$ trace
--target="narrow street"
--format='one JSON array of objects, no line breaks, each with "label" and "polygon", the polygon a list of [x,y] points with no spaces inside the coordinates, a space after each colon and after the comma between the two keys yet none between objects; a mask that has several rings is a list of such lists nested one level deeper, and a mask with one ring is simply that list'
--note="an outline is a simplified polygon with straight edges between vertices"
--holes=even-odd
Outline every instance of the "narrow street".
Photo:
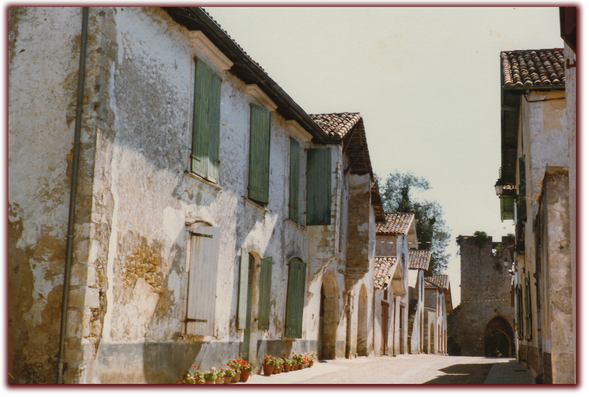
[{"label": "narrow street", "polygon": [[248,380],[247,384],[532,384],[533,380],[523,367],[515,362],[513,358],[497,358],[425,355],[410,355],[399,357],[383,357],[371,358],[363,357],[351,360],[342,359],[318,362],[312,367],[297,371],[270,376],[254,375]]}]

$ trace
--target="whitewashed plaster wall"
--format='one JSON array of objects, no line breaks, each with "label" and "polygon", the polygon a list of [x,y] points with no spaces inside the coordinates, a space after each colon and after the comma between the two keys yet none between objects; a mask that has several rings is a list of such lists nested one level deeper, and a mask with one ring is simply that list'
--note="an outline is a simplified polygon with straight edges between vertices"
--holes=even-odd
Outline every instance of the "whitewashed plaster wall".
[{"label": "whitewashed plaster wall", "polygon": [[[535,272],[536,256],[536,237],[533,222],[537,214],[544,175],[547,166],[568,166],[568,138],[566,130],[567,119],[566,115],[565,92],[561,91],[540,92],[532,91],[521,98],[519,141],[517,154],[518,158],[525,154],[527,221],[525,225],[525,256],[518,255],[519,268],[526,268],[526,272],[531,271],[530,275]],[[520,342],[539,348],[538,327],[532,326],[532,342],[524,340]],[[537,307],[533,304],[532,311],[532,317],[534,324],[538,318]],[[532,302],[537,300],[536,288],[531,288]]]}]

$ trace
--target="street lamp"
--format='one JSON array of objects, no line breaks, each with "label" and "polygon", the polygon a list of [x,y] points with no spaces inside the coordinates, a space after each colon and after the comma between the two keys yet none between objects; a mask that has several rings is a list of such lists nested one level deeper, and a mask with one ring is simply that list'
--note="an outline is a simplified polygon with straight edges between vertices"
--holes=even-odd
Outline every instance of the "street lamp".
[{"label": "street lamp", "polygon": [[501,196],[503,192],[504,183],[500,180],[498,180],[495,185],[495,191],[497,196]]}]

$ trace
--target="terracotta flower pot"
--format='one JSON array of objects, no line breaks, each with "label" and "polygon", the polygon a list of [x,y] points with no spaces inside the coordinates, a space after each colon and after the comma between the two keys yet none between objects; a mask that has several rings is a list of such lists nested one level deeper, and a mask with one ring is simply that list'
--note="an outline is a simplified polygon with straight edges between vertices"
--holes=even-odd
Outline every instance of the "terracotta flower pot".
[{"label": "terracotta flower pot", "polygon": [[231,379],[231,383],[235,383],[239,382],[240,378],[241,371],[237,371],[235,376]]},{"label": "terracotta flower pot", "polygon": [[245,382],[249,379],[250,373],[250,371],[248,370],[242,369],[240,377],[240,382]]},{"label": "terracotta flower pot", "polygon": [[285,364],[285,372],[290,372],[292,368],[292,365],[288,364]]},{"label": "terracotta flower pot", "polygon": [[215,384],[215,381],[213,380],[205,380],[205,384]]},{"label": "terracotta flower pot", "polygon": [[205,381],[201,379],[201,380],[196,381],[196,385],[197,384],[201,385],[199,384],[205,384]]},{"label": "terracotta flower pot", "polygon": [[224,379],[224,384],[230,384],[233,378],[234,377],[228,376],[226,376],[222,379]]},{"label": "terracotta flower pot", "polygon": [[218,384],[223,384],[224,382],[224,378],[220,377],[218,378],[216,378],[215,383]]},{"label": "terracotta flower pot", "polygon": [[271,364],[264,364],[263,367],[263,372],[264,376],[271,376],[274,371],[274,366]]}]

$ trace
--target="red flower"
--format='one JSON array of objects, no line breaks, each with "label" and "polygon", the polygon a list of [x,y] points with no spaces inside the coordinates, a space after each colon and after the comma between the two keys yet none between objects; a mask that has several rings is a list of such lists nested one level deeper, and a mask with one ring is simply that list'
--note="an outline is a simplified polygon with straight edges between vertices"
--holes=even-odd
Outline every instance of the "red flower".
[{"label": "red flower", "polygon": [[286,357],[287,356],[286,353],[282,355]]},{"label": "red flower", "polygon": [[194,368],[197,368],[197,365],[194,365]]},{"label": "red flower", "polygon": [[182,384],[182,382],[178,382],[178,384]]}]

